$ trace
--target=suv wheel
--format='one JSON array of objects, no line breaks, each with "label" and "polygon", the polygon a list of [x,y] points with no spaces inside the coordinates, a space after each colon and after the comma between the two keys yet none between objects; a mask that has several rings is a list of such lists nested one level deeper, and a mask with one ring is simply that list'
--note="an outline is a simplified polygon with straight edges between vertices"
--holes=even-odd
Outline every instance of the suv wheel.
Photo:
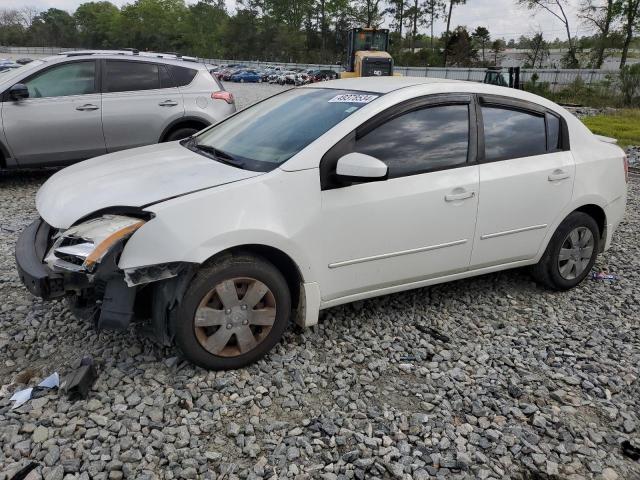
[{"label": "suv wheel", "polygon": [[164,141],[167,142],[181,140],[197,133],[199,130],[195,128],[191,127],[181,127],[183,128],[178,128],[170,133]]},{"label": "suv wheel", "polygon": [[532,267],[532,275],[536,280],[549,288],[556,290],[565,290],[575,287],[589,274],[599,251],[600,241],[600,233],[598,225],[592,217],[582,212],[573,212],[562,222],[552,237],[546,250],[538,264]]},{"label": "suv wheel", "polygon": [[269,262],[259,257],[247,255],[230,255],[209,266],[202,268],[192,281],[183,298],[178,311],[176,330],[176,344],[185,356],[194,363],[208,369],[217,370],[239,368],[254,362],[266,354],[281,338],[291,317],[291,298],[287,284],[282,274]]}]

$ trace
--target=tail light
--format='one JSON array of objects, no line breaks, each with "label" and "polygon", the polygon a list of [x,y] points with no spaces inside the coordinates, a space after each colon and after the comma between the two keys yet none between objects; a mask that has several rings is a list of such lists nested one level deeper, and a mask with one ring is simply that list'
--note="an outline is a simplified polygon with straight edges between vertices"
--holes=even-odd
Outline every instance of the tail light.
[{"label": "tail light", "polygon": [[623,159],[625,178],[625,180],[628,184],[629,180],[629,163],[628,156],[626,155],[624,155]]},{"label": "tail light", "polygon": [[232,93],[225,91],[218,91],[211,94],[211,98],[215,100],[219,100],[218,99],[226,101],[229,105],[234,103],[234,98]]}]

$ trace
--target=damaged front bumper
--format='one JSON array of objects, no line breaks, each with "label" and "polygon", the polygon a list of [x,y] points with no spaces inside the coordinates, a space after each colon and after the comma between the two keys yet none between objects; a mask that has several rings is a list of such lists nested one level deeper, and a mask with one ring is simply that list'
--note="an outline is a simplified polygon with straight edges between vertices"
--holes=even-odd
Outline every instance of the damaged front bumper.
[{"label": "damaged front bumper", "polygon": [[88,284],[88,278],[84,275],[76,272],[60,273],[53,272],[43,261],[47,251],[52,232],[51,228],[44,220],[38,219],[29,225],[21,234],[16,245],[15,256],[17,268],[21,281],[33,295],[46,299],[51,299],[64,296],[67,290],[75,290],[85,288]]},{"label": "damaged front bumper", "polygon": [[[190,279],[194,264],[177,262],[123,271],[116,265],[127,238],[123,237],[113,243],[87,269],[87,258],[92,258],[87,254],[81,258],[68,256],[67,252],[76,250],[59,248],[61,235],[40,218],[26,228],[19,237],[15,252],[16,265],[22,282],[32,294],[47,300],[70,296],[73,300],[73,311],[78,316],[92,319],[98,329],[122,329],[127,327],[134,318],[150,319],[156,338],[166,344],[170,336],[168,323],[171,311],[180,299],[181,285]],[[151,290],[144,288],[151,282],[157,287]],[[61,250],[63,254],[59,257],[55,254]]]}]

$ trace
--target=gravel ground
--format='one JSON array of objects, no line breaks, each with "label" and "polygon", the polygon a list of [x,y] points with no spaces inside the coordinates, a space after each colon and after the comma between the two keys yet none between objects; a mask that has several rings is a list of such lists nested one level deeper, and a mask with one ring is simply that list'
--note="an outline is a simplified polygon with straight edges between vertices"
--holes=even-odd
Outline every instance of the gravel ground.
[{"label": "gravel ground", "polygon": [[[589,280],[570,292],[554,293],[538,288],[524,271],[510,271],[379,298],[324,311],[319,325],[306,331],[290,331],[272,353],[257,364],[240,371],[210,373],[183,362],[173,350],[156,347],[136,330],[99,333],[71,316],[62,302],[44,303],[28,294],[18,281],[12,251],[19,231],[35,217],[34,193],[49,174],[15,173],[0,175],[0,298],[0,473],[0,480],[10,478],[17,469],[33,460],[39,465],[31,478],[59,479],[306,478],[340,479],[510,478],[519,479],[640,478],[640,464],[622,455],[620,442],[640,439],[640,386],[640,180],[631,180],[628,212],[610,251],[599,257],[595,268],[621,276],[615,283]],[[11,412],[8,398],[15,389],[33,385],[53,371],[63,373],[83,354],[94,355],[100,375],[88,399],[71,402],[56,390]],[[243,104],[280,87],[232,85],[230,89]]]}]

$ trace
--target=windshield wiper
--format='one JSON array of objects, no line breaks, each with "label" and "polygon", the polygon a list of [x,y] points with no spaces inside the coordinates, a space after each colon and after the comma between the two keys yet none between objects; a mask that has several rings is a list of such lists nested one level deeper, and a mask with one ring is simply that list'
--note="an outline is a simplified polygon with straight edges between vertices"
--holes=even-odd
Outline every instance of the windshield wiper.
[{"label": "windshield wiper", "polygon": [[244,168],[244,163],[238,160],[230,154],[214,147],[207,145],[199,144],[196,141],[190,142],[192,147],[199,150],[206,152],[214,156],[216,160],[229,165],[234,166],[238,168]]}]

